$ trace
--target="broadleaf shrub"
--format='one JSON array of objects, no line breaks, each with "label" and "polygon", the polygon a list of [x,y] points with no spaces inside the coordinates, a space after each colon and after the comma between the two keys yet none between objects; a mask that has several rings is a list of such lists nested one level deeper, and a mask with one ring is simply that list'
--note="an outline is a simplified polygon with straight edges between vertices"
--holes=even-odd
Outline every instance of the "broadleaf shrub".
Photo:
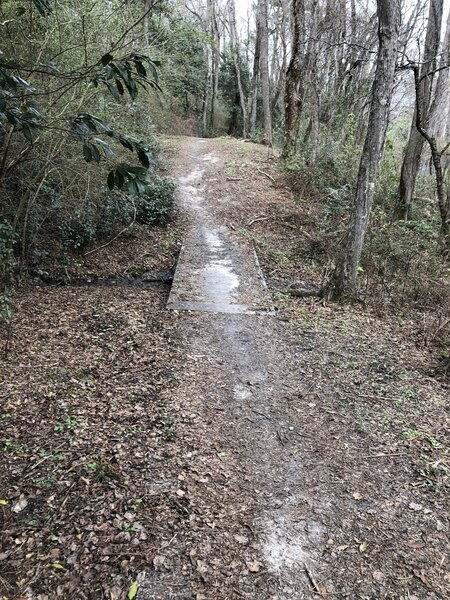
[{"label": "broadleaf shrub", "polygon": [[108,191],[104,194],[101,194],[97,202],[100,205],[96,221],[96,237],[101,238],[106,238],[115,232],[118,227],[125,226],[132,222],[134,214],[134,207],[128,198],[123,194]]},{"label": "broadleaf shrub", "polygon": [[96,224],[91,210],[88,208],[84,210],[77,210],[71,218],[62,222],[60,226],[61,243],[66,250],[78,251],[83,249],[96,239]]},{"label": "broadleaf shrub", "polygon": [[146,191],[137,198],[136,203],[137,216],[136,221],[145,225],[160,225],[166,223],[173,207],[175,190],[175,184],[170,178],[154,176],[147,186]]}]

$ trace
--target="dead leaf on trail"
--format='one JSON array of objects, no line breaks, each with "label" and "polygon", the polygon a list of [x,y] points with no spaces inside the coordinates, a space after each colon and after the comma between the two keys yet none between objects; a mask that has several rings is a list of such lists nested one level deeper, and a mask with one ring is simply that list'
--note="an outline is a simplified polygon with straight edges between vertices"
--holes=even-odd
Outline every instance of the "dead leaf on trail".
[{"label": "dead leaf on trail", "polygon": [[352,497],[356,500],[361,500],[363,498],[362,494],[358,492],[354,492],[352,495]]},{"label": "dead leaf on trail", "polygon": [[157,569],[163,565],[166,559],[166,557],[161,555],[156,555],[153,559],[153,566]]},{"label": "dead leaf on trail", "polygon": [[241,535],[235,535],[234,537],[235,539],[239,544],[246,545],[249,543],[249,539],[245,536]]},{"label": "dead leaf on trail", "polygon": [[201,573],[206,573],[208,570],[208,568],[205,562],[201,560],[197,560],[197,571]]},{"label": "dead leaf on trail", "polygon": [[420,549],[425,547],[426,545],[424,542],[420,541],[410,541],[406,543],[406,546],[413,549]]},{"label": "dead leaf on trail", "polygon": [[424,585],[428,586],[428,582],[429,584],[427,577],[421,572],[416,569],[415,568],[413,572],[416,577],[421,580]]},{"label": "dead leaf on trail", "polygon": [[17,513],[19,513],[25,509],[28,504],[28,502],[24,495],[21,495],[17,501],[14,504],[12,508],[12,512]]}]

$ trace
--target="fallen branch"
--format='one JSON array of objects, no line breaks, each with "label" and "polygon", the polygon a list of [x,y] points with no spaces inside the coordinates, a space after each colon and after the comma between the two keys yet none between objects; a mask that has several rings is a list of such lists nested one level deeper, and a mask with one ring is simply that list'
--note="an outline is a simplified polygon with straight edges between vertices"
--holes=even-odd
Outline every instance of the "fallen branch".
[{"label": "fallen branch", "polygon": [[398,453],[383,453],[363,456],[362,458],[367,459],[377,458],[390,457],[402,456],[406,456],[409,454],[405,452],[400,452]]},{"label": "fallen branch", "polygon": [[247,223],[247,227],[251,227],[254,223],[267,220],[269,219],[269,217],[265,215],[261,215],[252,219]]},{"label": "fallen branch", "polygon": [[322,298],[323,293],[321,288],[288,288],[284,290],[283,289],[283,293],[296,297],[315,297]]},{"label": "fallen branch", "polygon": [[267,172],[260,170],[262,169],[257,168],[257,172],[258,172],[270,179],[272,182],[276,182],[275,181],[274,177],[267,173]]},{"label": "fallen branch", "polygon": [[316,593],[320,595],[321,596],[323,595],[321,589],[318,584],[306,563],[304,563],[304,567],[308,577]]}]

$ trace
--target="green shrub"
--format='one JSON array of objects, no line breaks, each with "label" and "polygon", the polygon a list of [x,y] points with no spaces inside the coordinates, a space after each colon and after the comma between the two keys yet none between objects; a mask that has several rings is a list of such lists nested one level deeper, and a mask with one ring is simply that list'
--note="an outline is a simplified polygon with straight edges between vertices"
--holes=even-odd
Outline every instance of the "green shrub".
[{"label": "green shrub", "polygon": [[0,278],[3,278],[8,275],[12,267],[13,257],[13,247],[15,239],[14,231],[11,224],[7,221],[0,222]]},{"label": "green shrub", "polygon": [[96,237],[101,238],[105,238],[110,236],[115,233],[118,228],[129,224],[133,221],[134,209],[132,204],[127,197],[123,194],[109,191],[100,195],[96,203],[99,207],[96,217]]},{"label": "green shrub", "polygon": [[96,225],[92,214],[92,210],[87,209],[83,211],[77,210],[72,218],[66,220],[61,223],[60,228],[61,243],[66,250],[81,250],[90,244],[96,238]]},{"label": "green shrub", "polygon": [[136,206],[137,214],[136,218],[137,222],[146,225],[158,225],[166,223],[173,207],[175,187],[173,180],[155,175],[148,185],[147,191],[136,199]]},{"label": "green shrub", "polygon": [[0,321],[4,321],[7,324],[11,322],[12,315],[11,308],[11,296],[8,287],[14,261],[14,244],[16,237],[12,225],[7,221],[0,222]]}]

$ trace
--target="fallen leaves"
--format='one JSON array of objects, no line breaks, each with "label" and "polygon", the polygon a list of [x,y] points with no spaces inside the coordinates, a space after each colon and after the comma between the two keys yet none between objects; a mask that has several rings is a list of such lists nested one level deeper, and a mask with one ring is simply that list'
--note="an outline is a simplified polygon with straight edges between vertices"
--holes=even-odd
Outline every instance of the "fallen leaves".
[{"label": "fallen leaves", "polygon": [[128,590],[127,595],[128,600],[132,600],[136,597],[138,590],[138,581],[133,581]]},{"label": "fallen leaves", "polygon": [[251,573],[258,573],[263,565],[258,561],[254,560],[256,561],[250,561],[246,562],[246,565],[248,569]]},{"label": "fallen leaves", "polygon": [[12,511],[13,512],[17,514],[23,511],[28,505],[28,501],[25,496],[21,494],[18,500],[14,502],[11,509]]}]

